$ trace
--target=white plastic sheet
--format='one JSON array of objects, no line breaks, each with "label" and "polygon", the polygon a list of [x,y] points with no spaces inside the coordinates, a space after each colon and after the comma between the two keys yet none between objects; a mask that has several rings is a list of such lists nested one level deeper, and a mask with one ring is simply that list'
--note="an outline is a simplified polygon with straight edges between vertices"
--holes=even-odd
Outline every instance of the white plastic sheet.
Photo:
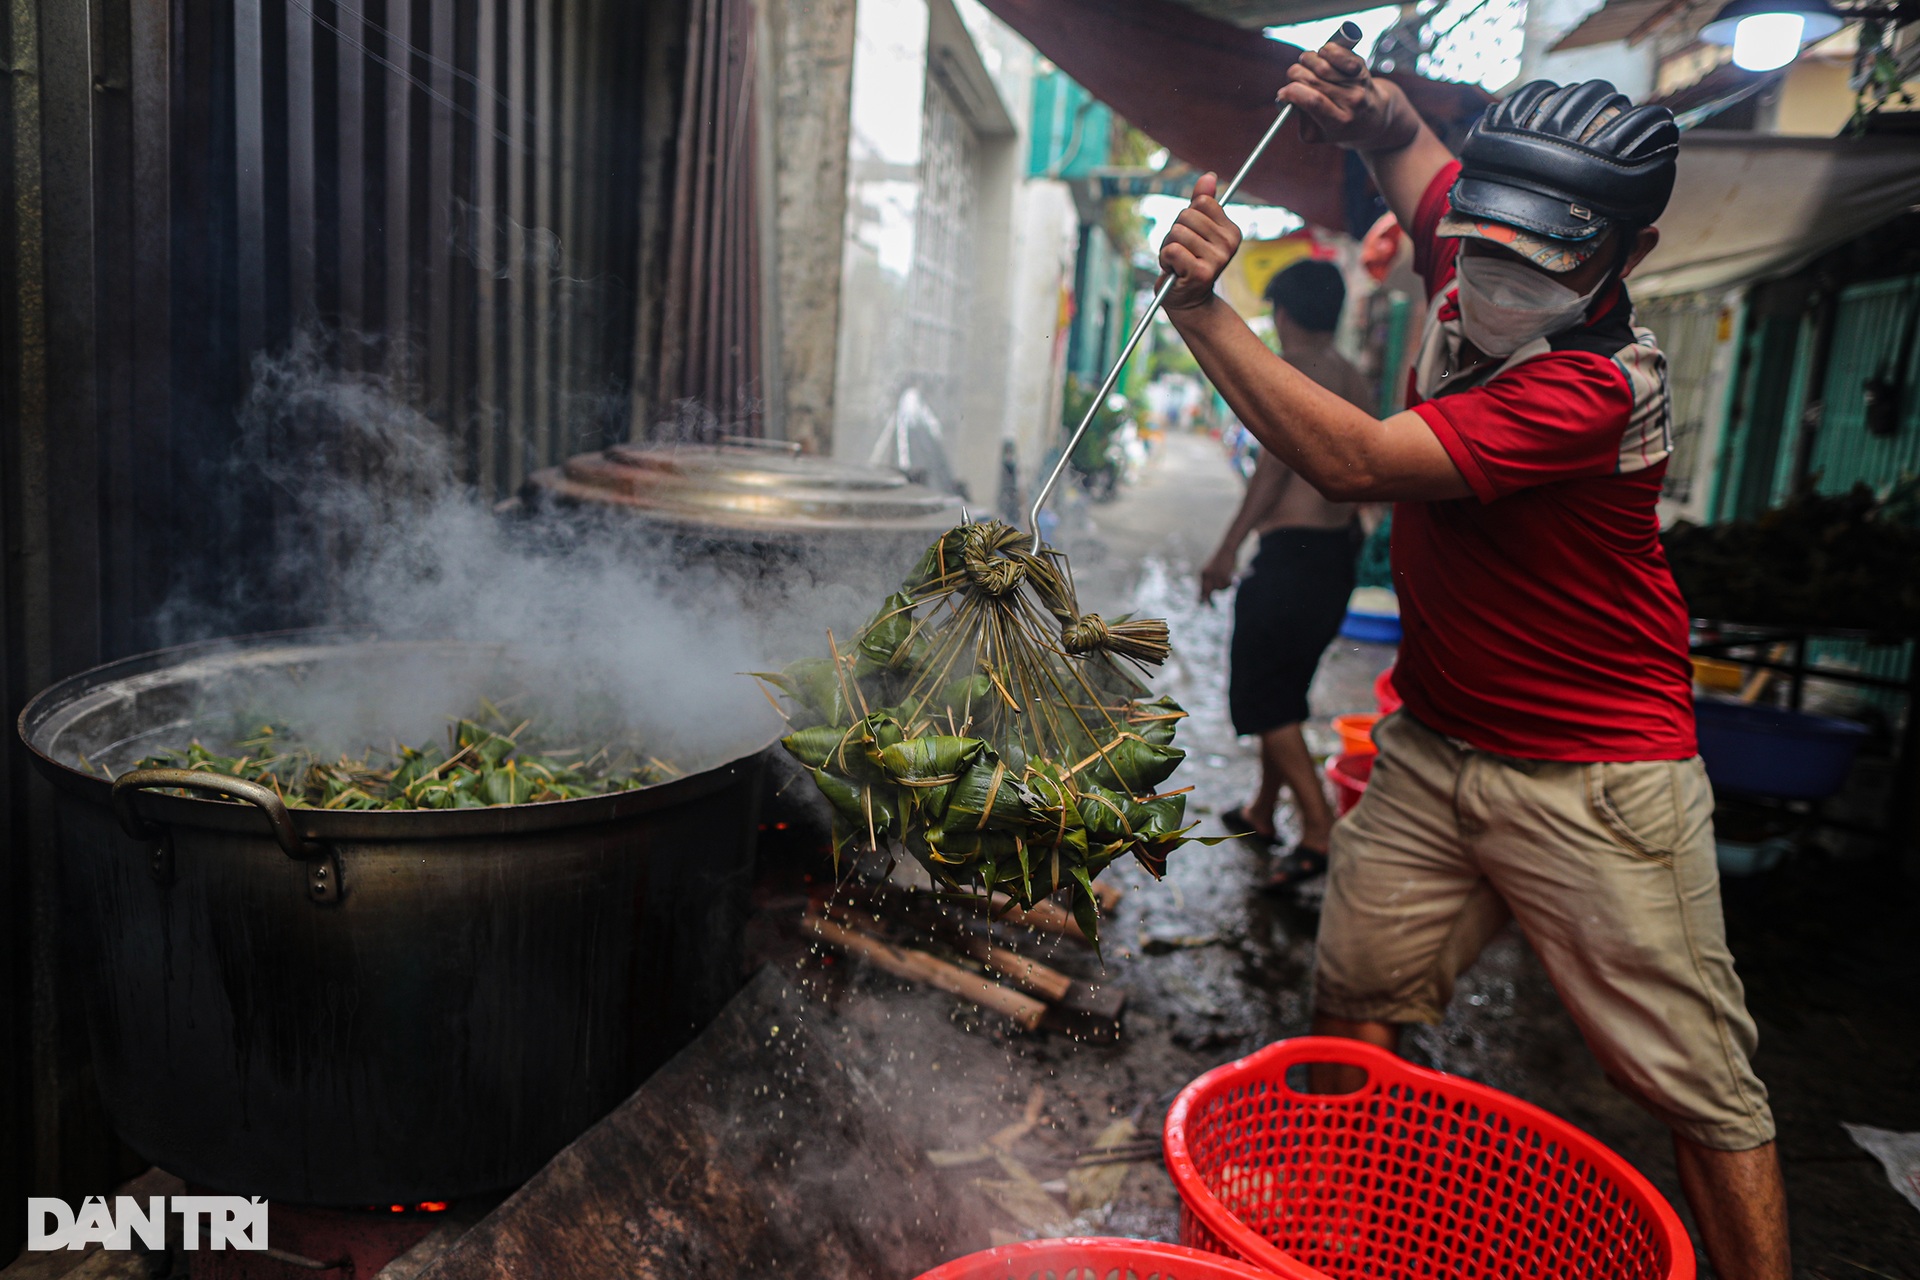
[{"label": "white plastic sheet", "polygon": [[1920,1133],[1905,1133],[1852,1124],[1843,1124],[1845,1129],[1857,1144],[1880,1160],[1891,1183],[1916,1209],[1920,1209]]},{"label": "white plastic sheet", "polygon": [[1881,138],[1843,139],[1777,137],[1698,130],[1683,135],[1675,193],[1660,223],[1661,243],[1633,276],[1633,296],[1643,298],[1714,289],[1790,273],[1813,258],[1920,203],[1920,148],[1910,139]]}]

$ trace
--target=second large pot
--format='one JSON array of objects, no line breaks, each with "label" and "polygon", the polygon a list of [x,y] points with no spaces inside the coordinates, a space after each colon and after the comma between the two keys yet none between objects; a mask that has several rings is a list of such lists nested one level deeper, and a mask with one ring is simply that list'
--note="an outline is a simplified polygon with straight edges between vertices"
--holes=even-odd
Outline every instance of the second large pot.
[{"label": "second large pot", "polygon": [[906,575],[930,543],[966,517],[961,499],[909,482],[901,472],[812,456],[761,441],[713,444],[628,444],[570,458],[561,466],[533,473],[511,509],[536,526],[566,528],[568,537],[622,542],[670,564],[710,566],[730,578],[749,581],[762,600],[838,586],[852,591],[859,617]]}]

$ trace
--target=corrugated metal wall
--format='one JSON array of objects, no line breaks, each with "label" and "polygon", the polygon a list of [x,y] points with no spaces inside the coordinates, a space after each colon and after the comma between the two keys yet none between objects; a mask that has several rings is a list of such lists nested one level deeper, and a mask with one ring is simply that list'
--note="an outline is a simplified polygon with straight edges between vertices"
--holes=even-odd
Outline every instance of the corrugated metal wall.
[{"label": "corrugated metal wall", "polygon": [[[1788,498],[1803,475],[1822,492],[1843,492],[1861,481],[1879,490],[1920,469],[1920,326],[1920,275],[1905,275],[1846,286],[1823,307],[1806,307],[1798,296],[1756,318],[1743,346],[1740,389],[1722,458],[1716,519],[1747,518]],[[1873,435],[1866,426],[1867,383],[1876,377],[1904,383],[1905,395],[1894,431],[1884,436]],[[1809,440],[1805,410],[1817,391],[1818,414]],[[1830,336],[1822,340],[1822,325],[1830,326]]]},{"label": "corrugated metal wall", "polygon": [[466,478],[496,496],[511,492],[530,470],[625,435],[640,247],[640,157],[673,123],[643,101],[646,67],[661,76],[677,71],[677,19],[670,6],[593,0],[233,0],[233,74],[238,328],[272,350],[305,326],[326,333],[341,366],[384,370],[431,416],[457,436]]},{"label": "corrugated metal wall", "polygon": [[[1920,274],[1895,275],[1832,288],[1831,294],[1816,289],[1817,271],[1765,287],[1762,311],[1750,325],[1743,347],[1739,387],[1720,460],[1715,519],[1749,518],[1788,499],[1804,479],[1820,492],[1840,493],[1861,482],[1879,490],[1920,471]],[[1820,638],[1811,651],[1814,660],[1890,680],[1904,680],[1910,668],[1913,643],[1873,644]],[[1887,435],[1873,435],[1866,423],[1867,383],[1875,378],[1904,384],[1904,397],[1894,429]],[[1874,690],[1862,696],[1895,717],[1905,713],[1903,695]]]},{"label": "corrugated metal wall", "polygon": [[[528,470],[627,433],[631,404],[654,400],[689,0],[17,0],[0,7],[0,185],[0,658],[8,715],[0,807],[0,1203],[18,1207],[23,1195],[104,1192],[128,1167],[92,1101],[71,966],[61,959],[50,805],[9,728],[25,699],[54,680],[156,643],[162,602],[222,586],[269,554],[283,495],[233,463],[240,403],[255,359],[283,353],[304,333],[319,364],[376,375],[448,432],[458,469],[483,496],[508,494]],[[228,617],[234,630],[312,619],[299,582]],[[0,1218],[0,1260],[20,1243],[17,1211]]]},{"label": "corrugated metal wall", "polygon": [[657,356],[658,377],[650,408],[655,420],[634,433],[677,438],[762,434],[769,388],[764,380],[762,278],[760,124],[756,90],[759,56],[754,10],[748,0],[696,0],[685,69],[664,299]]},{"label": "corrugated metal wall", "polygon": [[[1881,487],[1920,467],[1920,396],[1915,389],[1914,327],[1906,319],[1920,304],[1920,215],[1910,211],[1830,251],[1790,276],[1750,286],[1724,441],[1718,455],[1712,520],[1746,518],[1782,501],[1810,481],[1827,490],[1846,489],[1859,480]],[[1884,439],[1864,430],[1866,380],[1894,371],[1886,362],[1896,347],[1903,347],[1908,389],[1903,421]]]}]

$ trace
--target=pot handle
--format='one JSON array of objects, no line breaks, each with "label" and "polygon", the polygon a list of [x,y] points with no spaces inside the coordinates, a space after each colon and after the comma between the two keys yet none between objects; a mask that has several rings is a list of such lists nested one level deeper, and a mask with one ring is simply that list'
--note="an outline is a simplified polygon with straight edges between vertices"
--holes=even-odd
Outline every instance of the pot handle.
[{"label": "pot handle", "polygon": [[253,804],[265,813],[277,843],[290,858],[308,864],[308,893],[317,901],[336,901],[339,893],[339,872],[337,856],[325,844],[302,837],[283,799],[273,789],[255,782],[193,770],[174,768],[146,768],[131,771],[114,780],[111,797],[113,810],[120,827],[134,840],[159,842],[163,847],[155,861],[155,874],[171,879],[171,836],[166,828],[148,822],[137,813],[134,802],[138,792],[149,789],[174,788],[205,792]]}]

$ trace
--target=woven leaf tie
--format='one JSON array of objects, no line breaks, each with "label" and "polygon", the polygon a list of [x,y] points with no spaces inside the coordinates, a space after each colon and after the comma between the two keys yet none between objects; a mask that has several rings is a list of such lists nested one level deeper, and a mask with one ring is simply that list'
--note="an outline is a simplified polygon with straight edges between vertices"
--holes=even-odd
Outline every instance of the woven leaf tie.
[{"label": "woven leaf tie", "polygon": [[1025,566],[1019,562],[1001,557],[969,559],[967,567],[970,581],[986,594],[997,597],[1009,594],[1019,586],[1026,574]]},{"label": "woven leaf tie", "polygon": [[1023,562],[980,548],[971,548],[963,561],[969,581],[987,595],[998,597],[1012,593],[1026,577],[1027,569]]},{"label": "woven leaf tie", "polygon": [[1088,613],[1077,618],[1062,629],[1062,644],[1067,653],[1076,655],[1092,652],[1105,652],[1146,664],[1157,664],[1164,661],[1171,651],[1167,625],[1163,620],[1131,619],[1108,623],[1100,615]]},{"label": "woven leaf tie", "polygon": [[1104,649],[1108,646],[1111,635],[1109,627],[1100,615],[1090,613],[1081,616],[1062,629],[1062,644],[1069,654],[1078,654]]},{"label": "woven leaf tie", "polygon": [[1017,530],[995,523],[982,523],[966,527],[962,555],[962,565],[970,582],[987,595],[998,597],[1012,593],[1028,576],[1028,552],[1032,541]]}]

